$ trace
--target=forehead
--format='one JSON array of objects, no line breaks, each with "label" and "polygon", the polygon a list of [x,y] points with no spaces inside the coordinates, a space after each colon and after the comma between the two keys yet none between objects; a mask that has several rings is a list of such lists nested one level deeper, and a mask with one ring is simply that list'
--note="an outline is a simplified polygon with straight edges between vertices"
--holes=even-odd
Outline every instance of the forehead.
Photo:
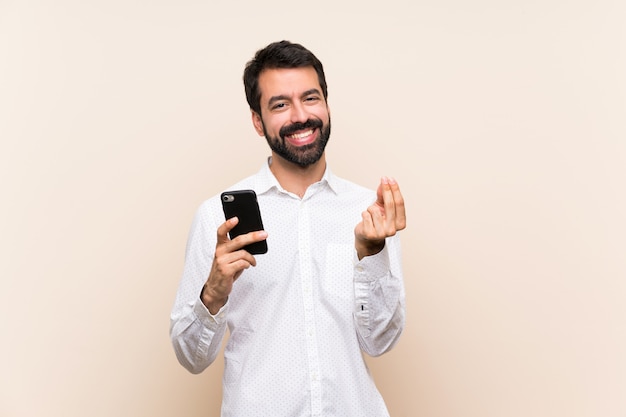
[{"label": "forehead", "polygon": [[261,72],[259,79],[259,90],[261,94],[261,103],[267,102],[271,97],[280,96],[296,97],[303,93],[312,89],[316,89],[321,92],[321,88],[317,74],[313,67],[303,67],[301,68],[289,68],[267,69]]}]

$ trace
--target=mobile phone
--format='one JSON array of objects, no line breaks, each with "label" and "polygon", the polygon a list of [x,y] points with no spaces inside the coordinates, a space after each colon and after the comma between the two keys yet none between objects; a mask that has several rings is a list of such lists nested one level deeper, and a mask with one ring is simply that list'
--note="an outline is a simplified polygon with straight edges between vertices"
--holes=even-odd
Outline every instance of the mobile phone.
[{"label": "mobile phone", "polygon": [[[238,236],[253,231],[264,230],[256,193],[252,190],[234,190],[221,193],[221,201],[226,220],[236,216],[239,220],[238,224],[229,232],[229,237],[233,239]],[[268,248],[266,240],[262,240],[248,245],[243,248],[252,254],[263,254],[267,252]]]}]

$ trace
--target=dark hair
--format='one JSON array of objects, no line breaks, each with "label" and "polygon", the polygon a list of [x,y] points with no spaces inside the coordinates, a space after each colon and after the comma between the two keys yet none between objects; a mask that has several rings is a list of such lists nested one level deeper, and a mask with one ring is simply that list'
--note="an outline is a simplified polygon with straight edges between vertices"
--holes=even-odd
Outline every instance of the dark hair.
[{"label": "dark hair", "polygon": [[251,109],[261,115],[260,98],[261,93],[258,84],[259,77],[262,72],[267,69],[292,68],[313,67],[317,73],[319,82],[325,100],[328,95],[326,82],[322,64],[314,54],[301,45],[284,40],[283,41],[272,43],[264,48],[257,51],[253,59],[247,63],[244,71],[243,78],[246,97],[248,103]]}]

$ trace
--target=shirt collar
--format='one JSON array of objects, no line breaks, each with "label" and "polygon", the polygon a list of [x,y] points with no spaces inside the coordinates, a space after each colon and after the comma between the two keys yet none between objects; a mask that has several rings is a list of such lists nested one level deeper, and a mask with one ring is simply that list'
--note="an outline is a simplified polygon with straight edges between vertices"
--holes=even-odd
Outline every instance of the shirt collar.
[{"label": "shirt collar", "polygon": [[[270,168],[271,160],[269,156],[255,177],[254,189],[257,194],[263,194],[274,188],[278,190],[283,190]],[[342,189],[342,181],[333,174],[327,164],[324,174],[319,184],[322,185],[327,184],[330,190],[332,190],[335,194],[339,194]]]}]

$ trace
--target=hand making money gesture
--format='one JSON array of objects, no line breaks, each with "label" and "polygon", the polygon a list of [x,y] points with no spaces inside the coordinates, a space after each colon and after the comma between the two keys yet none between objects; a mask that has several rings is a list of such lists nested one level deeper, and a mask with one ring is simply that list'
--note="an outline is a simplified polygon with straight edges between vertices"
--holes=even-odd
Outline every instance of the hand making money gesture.
[{"label": "hand making money gesture", "polygon": [[383,176],[377,190],[377,200],[362,213],[362,220],[355,228],[355,245],[359,260],[366,256],[373,255],[381,251],[384,247],[386,238],[395,235],[397,231],[403,230],[406,226],[406,216],[403,196],[400,191],[398,183],[394,179]]}]

